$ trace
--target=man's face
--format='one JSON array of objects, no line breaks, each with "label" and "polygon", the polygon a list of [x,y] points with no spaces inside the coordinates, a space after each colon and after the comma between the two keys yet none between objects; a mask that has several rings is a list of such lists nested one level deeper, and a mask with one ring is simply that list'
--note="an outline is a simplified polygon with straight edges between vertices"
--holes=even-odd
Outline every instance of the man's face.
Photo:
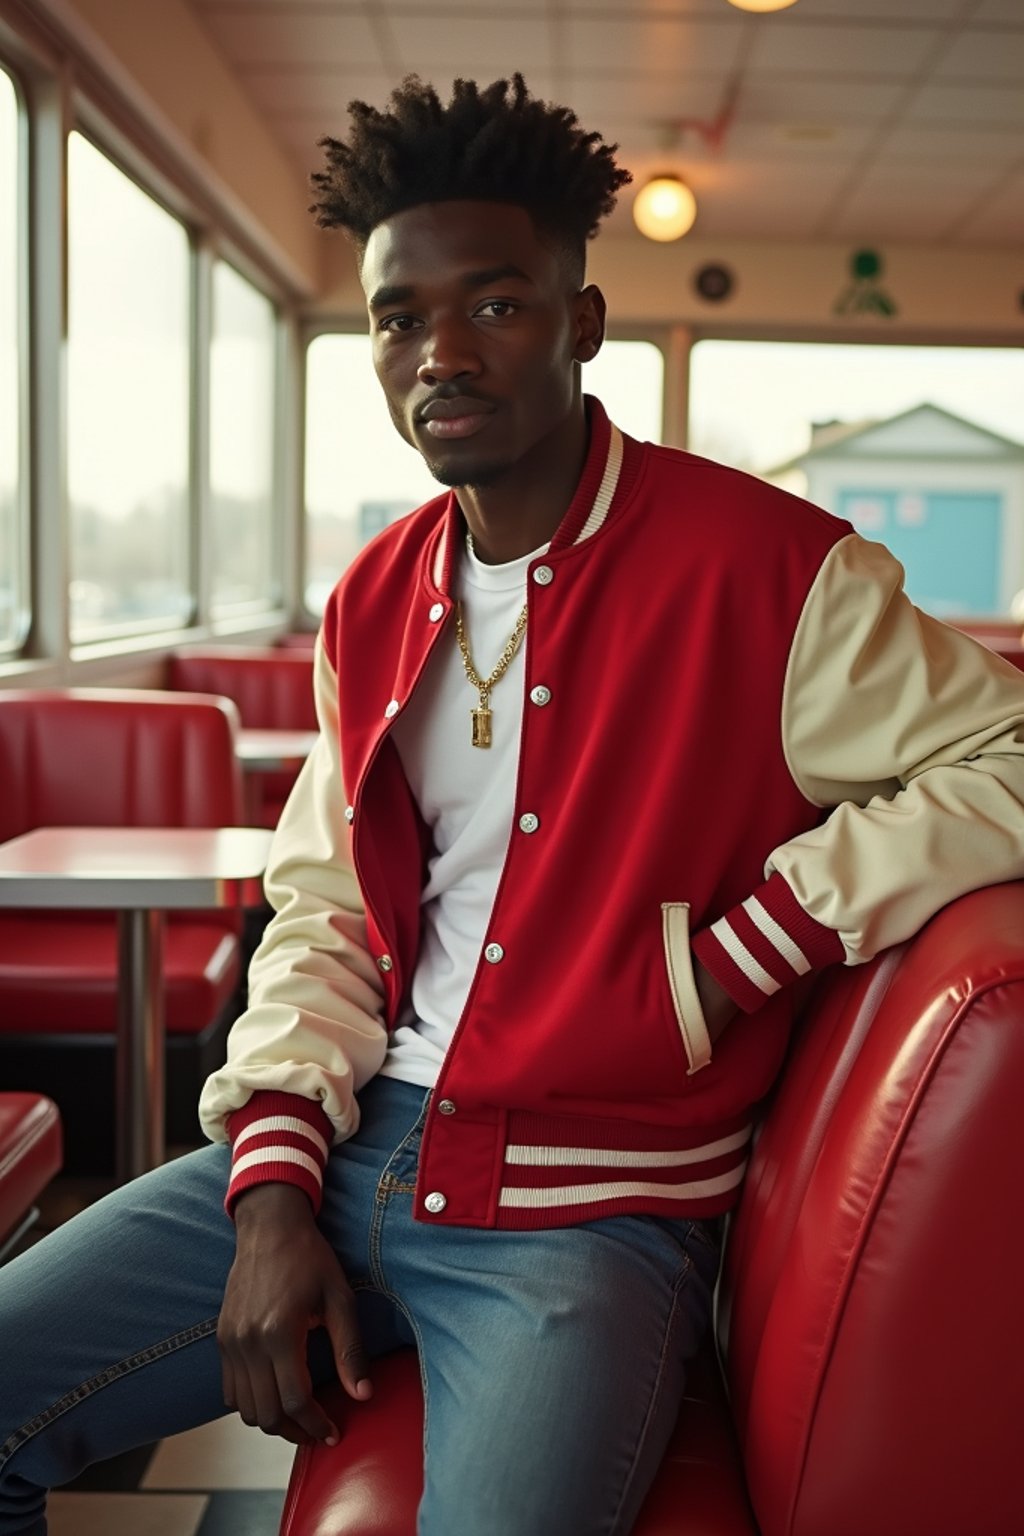
[{"label": "man's face", "polygon": [[361,277],[367,298],[375,368],[398,433],[421,453],[434,478],[450,486],[494,484],[566,421],[578,397],[577,361],[589,360],[600,347],[604,307],[596,288],[577,293],[554,249],[539,238],[527,210],[511,204],[453,201],[421,205],[394,216],[373,229],[362,258]]}]

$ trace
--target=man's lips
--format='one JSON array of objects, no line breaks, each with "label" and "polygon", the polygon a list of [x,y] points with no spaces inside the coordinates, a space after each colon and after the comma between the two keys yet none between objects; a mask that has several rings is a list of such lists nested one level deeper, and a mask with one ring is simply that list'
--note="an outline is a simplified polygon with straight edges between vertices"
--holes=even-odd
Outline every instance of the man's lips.
[{"label": "man's lips", "polygon": [[433,437],[447,439],[468,437],[474,435],[483,428],[494,411],[494,407],[488,403],[471,397],[457,397],[450,399],[436,399],[429,402],[418,414],[428,433]]}]

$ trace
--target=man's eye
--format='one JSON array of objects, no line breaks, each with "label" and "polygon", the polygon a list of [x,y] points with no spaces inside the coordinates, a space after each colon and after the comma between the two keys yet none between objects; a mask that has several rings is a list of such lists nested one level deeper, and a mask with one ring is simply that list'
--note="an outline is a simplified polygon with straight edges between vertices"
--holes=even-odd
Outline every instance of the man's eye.
[{"label": "man's eye", "polygon": [[379,327],[380,331],[405,333],[413,329],[417,323],[414,316],[407,315],[387,316],[381,320]]},{"label": "man's eye", "polygon": [[486,302],[479,308],[478,313],[490,312],[493,318],[503,318],[515,312],[517,306],[510,301],[495,300]]}]

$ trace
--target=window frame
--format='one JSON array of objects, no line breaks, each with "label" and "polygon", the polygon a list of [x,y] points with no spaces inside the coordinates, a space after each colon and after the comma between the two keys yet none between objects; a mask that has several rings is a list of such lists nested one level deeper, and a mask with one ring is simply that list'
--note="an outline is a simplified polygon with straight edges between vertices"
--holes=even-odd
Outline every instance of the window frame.
[{"label": "window frame", "polygon": [[[112,661],[156,657],[179,642],[244,636],[256,643],[281,631],[297,604],[299,509],[298,440],[302,422],[289,386],[299,379],[298,307],[305,295],[287,260],[223,191],[211,170],[165,124],[151,120],[147,104],[126,81],[102,67],[74,26],[64,31],[29,13],[0,13],[0,65],[14,82],[19,105],[21,164],[19,336],[20,411],[18,644],[0,647],[0,683],[63,684],[108,678]],[[67,143],[76,129],[148,196],[185,226],[192,265],[190,313],[190,455],[188,479],[191,619],[185,627],[132,625],[72,644],[69,632],[68,575],[69,541],[63,360],[67,313]],[[204,261],[208,272],[212,252],[225,259],[267,298],[275,312],[273,570],[280,573],[280,590],[273,599],[215,619],[200,581],[205,555],[198,544],[204,523],[208,396],[209,307],[201,303]]]},{"label": "window frame", "polygon": [[24,651],[31,632],[33,619],[32,552],[33,464],[31,420],[32,297],[32,247],[30,221],[30,117],[25,85],[19,70],[0,55],[0,69],[12,85],[16,116],[16,174],[15,317],[17,427],[12,570],[15,602],[12,611],[13,626],[10,640],[0,639],[0,663],[18,658]]}]

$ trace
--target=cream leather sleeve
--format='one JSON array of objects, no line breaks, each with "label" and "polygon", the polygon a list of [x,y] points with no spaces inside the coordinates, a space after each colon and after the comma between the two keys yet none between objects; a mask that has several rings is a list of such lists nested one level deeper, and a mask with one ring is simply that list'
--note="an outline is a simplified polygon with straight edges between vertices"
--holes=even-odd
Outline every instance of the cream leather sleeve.
[{"label": "cream leather sleeve", "polygon": [[783,702],[783,740],[792,776],[808,799],[835,808],[824,823],[772,851],[765,874],[780,873],[807,915],[839,934],[848,964],[867,960],[879,951],[912,935],[938,909],[969,890],[1024,875],[1024,675],[979,644],[917,610],[902,591],[903,569],[884,547],[851,534],[833,548],[809,594],[791,648]]},{"label": "cream leather sleeve", "polygon": [[359,1125],[354,1093],[377,1072],[384,1059],[388,1040],[382,1018],[382,985],[368,950],[363,905],[351,861],[339,753],[337,686],[334,673],[318,639],[314,671],[320,734],[284,809],[272,843],[265,888],[275,914],[252,961],[249,976],[249,1005],[229,1032],[227,1064],[208,1079],[200,1099],[200,1120],[206,1135],[215,1141],[227,1141],[226,1118],[258,1091],[286,1092],[319,1102],[332,1124],[336,1140],[350,1136]]}]

